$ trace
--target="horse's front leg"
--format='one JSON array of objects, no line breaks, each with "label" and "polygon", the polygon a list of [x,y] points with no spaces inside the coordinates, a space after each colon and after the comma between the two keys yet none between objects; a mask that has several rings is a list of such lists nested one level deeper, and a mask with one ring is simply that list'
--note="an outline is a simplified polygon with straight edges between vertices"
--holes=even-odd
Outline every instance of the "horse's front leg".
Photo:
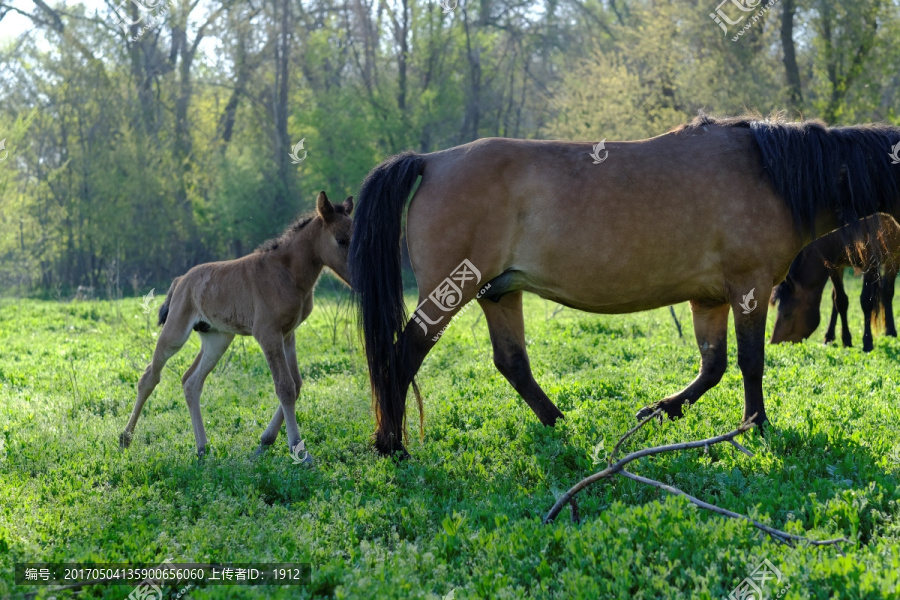
[{"label": "horse's front leg", "polygon": [[[768,305],[764,302],[749,304],[743,300],[752,283],[745,287],[737,286],[733,288],[731,301],[734,312],[735,329],[738,349],[738,365],[742,372],[745,401],[744,413],[742,422],[752,419],[753,423],[761,427],[767,420],[762,389],[764,363],[766,318]],[[768,297],[772,289],[761,283],[756,283],[755,290],[760,292],[760,297]]]},{"label": "horse's front leg", "polygon": [[886,267],[881,282],[881,302],[884,313],[885,334],[888,336],[897,337],[897,333],[893,311],[893,302],[895,282],[898,274],[898,269],[894,264],[889,267]]},{"label": "horse's front leg", "polygon": [[696,341],[701,355],[701,365],[699,375],[683,390],[652,405],[643,408],[636,415],[639,420],[645,418],[658,409],[662,409],[670,419],[678,418],[683,415],[682,408],[685,402],[692,404],[721,380],[727,365],[727,328],[729,304],[710,304],[691,301],[691,307]]},{"label": "horse's front leg", "polygon": [[[395,387],[393,397],[387,402],[375,402],[374,406],[377,426],[374,436],[374,445],[379,454],[404,459],[410,456],[403,444],[405,429],[406,399],[411,385],[426,356],[436,343],[442,329],[437,328],[450,322],[451,314],[437,325],[431,324],[430,330],[414,320],[409,321],[393,346],[395,361],[389,374]],[[418,389],[414,389],[420,412],[420,427],[423,427],[421,399]]]},{"label": "horse's front leg", "polygon": [[868,352],[872,351],[874,347],[873,341],[872,326],[873,321],[877,320],[878,301],[875,296],[880,294],[879,285],[879,271],[877,267],[872,267],[863,274],[863,287],[860,298],[860,302],[864,318],[863,351]]}]

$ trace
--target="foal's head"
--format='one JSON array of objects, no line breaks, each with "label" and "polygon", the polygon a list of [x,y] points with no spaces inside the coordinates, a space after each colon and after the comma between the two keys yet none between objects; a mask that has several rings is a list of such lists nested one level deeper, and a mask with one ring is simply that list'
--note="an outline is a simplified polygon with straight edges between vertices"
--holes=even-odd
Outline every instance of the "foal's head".
[{"label": "foal's head", "polygon": [[785,342],[797,343],[810,336],[818,327],[820,320],[820,306],[823,290],[828,278],[830,263],[826,262],[818,248],[808,246],[792,263],[787,278],[772,291],[771,303],[777,306],[777,313],[770,343],[775,344]]},{"label": "foal's head", "polygon": [[313,242],[314,250],[319,260],[349,286],[350,277],[348,273],[347,260],[352,228],[351,214],[353,207],[353,197],[349,197],[342,203],[335,205],[329,201],[324,191],[318,194],[316,209],[316,219],[321,221],[320,233]]},{"label": "foal's head", "polygon": [[770,343],[775,344],[786,342],[797,343],[810,336],[818,326],[820,321],[820,311],[819,307],[822,290],[810,289],[787,278],[777,286],[773,291],[771,302],[777,305],[777,314]]}]

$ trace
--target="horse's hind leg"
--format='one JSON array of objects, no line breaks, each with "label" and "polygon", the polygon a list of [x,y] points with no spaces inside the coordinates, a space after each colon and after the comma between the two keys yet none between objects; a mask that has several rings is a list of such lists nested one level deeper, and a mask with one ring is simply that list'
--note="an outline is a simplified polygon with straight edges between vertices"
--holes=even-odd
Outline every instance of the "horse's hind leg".
[{"label": "horse's hind leg", "polygon": [[145,402],[158,384],[162,370],[168,360],[178,352],[190,336],[191,324],[188,315],[170,315],[161,332],[150,364],[146,369],[138,384],[138,393],[135,405],[128,423],[124,431],[120,436],[120,446],[125,449],[130,445],[135,427]]},{"label": "horse's hind leg", "polygon": [[486,300],[478,300],[485,315],[493,348],[495,366],[521,396],[543,424],[551,426],[564,415],[547,396],[534,379],[525,345],[524,320],[522,309],[522,291],[514,291],[505,295],[497,302]]},{"label": "horse's hind leg", "polygon": [[662,409],[670,419],[678,418],[683,415],[682,408],[685,403],[693,404],[707,391],[719,383],[727,367],[727,329],[729,304],[711,305],[691,301],[691,306],[695,336],[701,356],[701,365],[699,375],[683,390],[652,405],[643,408],[635,415],[639,419],[646,418],[658,409]]},{"label": "horse's hind leg", "polygon": [[218,332],[206,332],[200,334],[201,340],[201,350],[191,367],[187,370],[182,378],[182,383],[186,401],[190,414],[194,433],[198,456],[201,457],[205,454],[208,441],[204,429],[200,408],[200,398],[205,380],[226,351],[234,338],[233,334]]}]

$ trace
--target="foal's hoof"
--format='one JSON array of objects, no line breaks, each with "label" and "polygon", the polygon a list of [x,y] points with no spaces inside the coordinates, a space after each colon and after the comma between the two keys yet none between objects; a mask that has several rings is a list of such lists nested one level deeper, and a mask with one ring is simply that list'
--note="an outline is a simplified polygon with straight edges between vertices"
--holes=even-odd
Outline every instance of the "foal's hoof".
[{"label": "foal's hoof", "polygon": [[302,440],[292,447],[289,447],[291,460],[295,465],[312,466],[314,462],[312,455],[306,449],[304,441]]},{"label": "foal's hoof", "polygon": [[315,462],[313,455],[307,452],[305,456],[299,460],[296,460],[292,454],[291,456],[293,464],[311,468],[314,466]]},{"label": "foal's hoof", "polygon": [[132,440],[132,435],[126,432],[122,432],[119,437],[119,445],[120,449],[125,449],[129,447]]}]

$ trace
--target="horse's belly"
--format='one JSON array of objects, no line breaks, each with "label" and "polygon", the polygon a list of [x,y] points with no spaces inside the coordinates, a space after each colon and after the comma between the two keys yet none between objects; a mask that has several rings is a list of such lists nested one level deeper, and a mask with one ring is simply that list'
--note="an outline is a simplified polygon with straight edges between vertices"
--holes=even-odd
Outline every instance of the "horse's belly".
[{"label": "horse's belly", "polygon": [[690,269],[671,264],[667,269],[652,268],[648,265],[638,271],[618,268],[612,265],[596,266],[584,265],[575,278],[570,271],[564,273],[559,269],[542,272],[525,271],[525,290],[573,308],[597,313],[614,314],[635,312],[652,309],[691,300],[701,300],[709,302],[727,302],[724,285],[725,279],[721,269],[714,266],[698,269],[696,264]]}]

